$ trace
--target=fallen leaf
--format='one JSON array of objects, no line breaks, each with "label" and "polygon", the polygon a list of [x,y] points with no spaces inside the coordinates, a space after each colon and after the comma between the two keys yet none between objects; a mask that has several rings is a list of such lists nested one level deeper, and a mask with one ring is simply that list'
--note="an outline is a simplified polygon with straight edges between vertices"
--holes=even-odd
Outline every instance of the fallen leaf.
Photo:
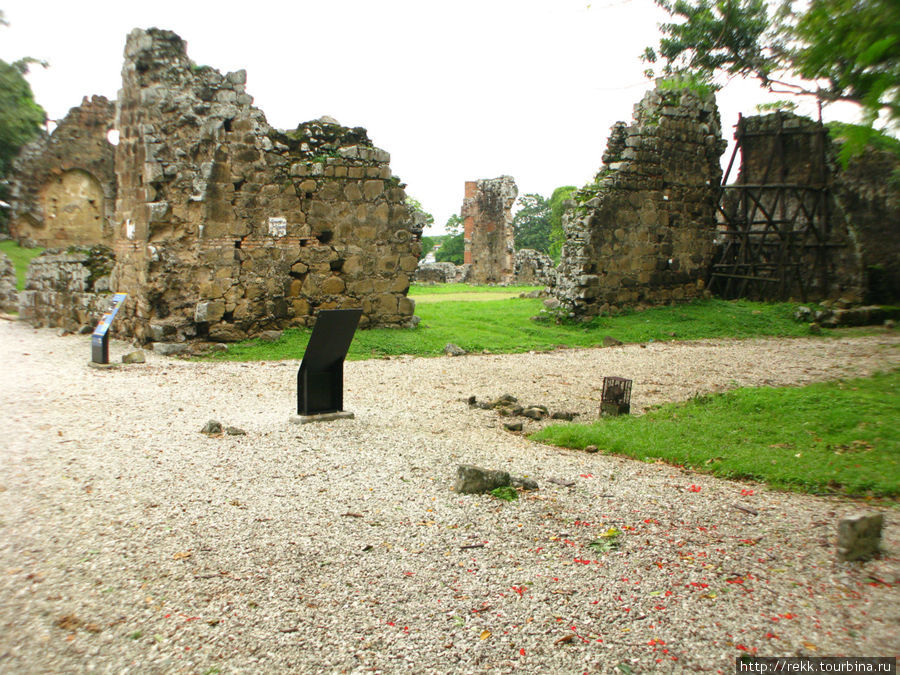
[{"label": "fallen leaf", "polygon": [[567,644],[573,641],[575,634],[570,634],[562,637],[556,640],[554,644]]},{"label": "fallen leaf", "polygon": [[186,551],[182,552],[178,552],[173,555],[173,559],[175,560],[179,560],[188,558],[192,556],[192,552],[190,551]]},{"label": "fallen leaf", "polygon": [[480,635],[480,640],[485,640],[491,637],[492,635],[491,631],[487,630],[484,630]]}]

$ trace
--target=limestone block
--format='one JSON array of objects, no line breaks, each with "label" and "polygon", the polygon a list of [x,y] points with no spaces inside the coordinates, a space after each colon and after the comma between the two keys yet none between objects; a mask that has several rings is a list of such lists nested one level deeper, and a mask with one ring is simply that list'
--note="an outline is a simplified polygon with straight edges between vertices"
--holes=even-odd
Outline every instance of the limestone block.
[{"label": "limestone block", "polygon": [[413,299],[406,296],[400,296],[398,302],[398,310],[401,315],[408,316],[413,316],[415,309],[415,302]]},{"label": "limestone block", "polygon": [[384,293],[375,298],[374,305],[377,314],[386,315],[390,315],[397,314],[398,310],[398,299],[396,295]]},{"label": "limestone block", "polygon": [[362,200],[363,196],[358,183],[354,182],[348,182],[344,188],[344,195],[347,200],[354,202]]},{"label": "limestone block", "polygon": [[366,180],[363,185],[363,192],[366,200],[371,201],[382,195],[384,191],[384,182],[381,180]]},{"label": "limestone block", "polygon": [[840,520],[838,526],[838,549],[840,558],[845,561],[862,560],[870,558],[879,551],[883,521],[883,513],[859,514]]},{"label": "limestone block", "polygon": [[407,273],[411,273],[415,271],[418,265],[418,257],[410,255],[408,256],[404,256],[399,259],[399,266],[402,271]]},{"label": "limestone block", "polygon": [[213,301],[201,301],[196,304],[194,314],[194,321],[198,323],[211,323],[221,320],[225,311],[225,302],[222,300],[215,300]]},{"label": "limestone block", "polygon": [[331,276],[324,280],[321,286],[321,290],[325,293],[334,295],[342,293],[345,289],[345,283],[339,276]]},{"label": "limestone block", "polygon": [[306,316],[310,315],[310,306],[307,300],[302,298],[298,298],[291,301],[291,308],[293,309],[294,315],[299,317]]}]

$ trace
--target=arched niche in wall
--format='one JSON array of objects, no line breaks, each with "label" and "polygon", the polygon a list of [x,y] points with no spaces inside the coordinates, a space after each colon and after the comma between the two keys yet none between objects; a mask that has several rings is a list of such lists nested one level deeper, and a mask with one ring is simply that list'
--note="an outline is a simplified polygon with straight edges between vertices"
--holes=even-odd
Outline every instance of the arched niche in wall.
[{"label": "arched niche in wall", "polygon": [[74,244],[95,244],[103,242],[105,210],[105,201],[103,189],[100,182],[91,174],[81,169],[72,169],[64,172],[50,179],[42,188],[40,198],[44,219],[44,230],[40,238],[47,246]]}]

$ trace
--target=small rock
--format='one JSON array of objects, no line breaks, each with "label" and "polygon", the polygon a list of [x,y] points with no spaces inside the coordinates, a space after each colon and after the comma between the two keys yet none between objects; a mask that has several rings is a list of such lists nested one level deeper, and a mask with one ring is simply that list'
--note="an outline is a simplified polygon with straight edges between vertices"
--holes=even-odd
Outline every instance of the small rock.
[{"label": "small rock", "polygon": [[886,319],[884,322],[884,326],[886,330],[892,330],[896,327],[896,322],[892,319]]},{"label": "small rock", "polygon": [[558,309],[561,305],[561,302],[556,298],[549,298],[543,301],[544,307],[550,310]]},{"label": "small rock", "polygon": [[584,449],[587,453],[591,453],[591,454],[599,452],[599,450],[598,446],[594,445],[587,445]]},{"label": "small rock", "polygon": [[505,429],[512,432],[519,432],[523,430],[523,424],[520,420],[519,422],[513,422],[505,423],[504,426]]},{"label": "small rock", "polygon": [[223,352],[228,350],[228,345],[223,343],[213,343],[209,348],[209,352]]},{"label": "small rock", "polygon": [[221,434],[223,430],[222,424],[220,422],[210,419],[204,426],[201,430],[201,434],[202,433],[209,435]]},{"label": "small rock", "polygon": [[448,356],[461,356],[467,354],[466,350],[453,343],[447,343],[444,348],[444,354]]},{"label": "small rock", "polygon": [[504,394],[497,398],[491,403],[491,407],[495,408],[506,407],[517,402],[517,398],[509,394]]},{"label": "small rock", "polygon": [[176,355],[182,355],[188,353],[189,349],[189,345],[182,343],[172,343],[154,342],[152,345],[152,351],[155,353],[167,356]]},{"label": "small rock", "polygon": [[226,434],[234,436],[241,436],[248,435],[246,431],[240,428],[232,426],[227,426],[224,430]]},{"label": "small rock", "polygon": [[603,337],[602,343],[604,347],[621,346],[623,343],[619,340],[609,335]]},{"label": "small rock", "polygon": [[841,559],[847,561],[862,560],[870,558],[879,551],[883,521],[883,514],[859,514],[840,520],[838,524],[838,552]]},{"label": "small rock", "polygon": [[520,488],[527,491],[538,490],[540,485],[534,480],[524,476],[511,476],[511,485],[514,487]]},{"label": "small rock", "polygon": [[822,330],[821,326],[816,322],[811,322],[808,327],[810,334],[816,335],[821,334]]},{"label": "small rock", "polygon": [[499,487],[510,486],[510,474],[504,471],[490,470],[471,465],[464,464],[458,466],[454,490],[459,493],[466,494],[473,494],[488,493]]},{"label": "small rock", "polygon": [[794,316],[795,320],[799,322],[810,322],[813,314],[811,309],[806,306],[799,306],[795,311]]},{"label": "small rock", "polygon": [[558,420],[571,421],[579,414],[574,412],[568,411],[554,411],[550,416],[551,419],[556,419]]},{"label": "small rock", "polygon": [[146,359],[145,352],[140,349],[129,353],[122,356],[122,363],[126,364],[130,364],[145,363]]},{"label": "small rock", "polygon": [[94,329],[92,326],[88,325],[82,325],[78,331],[78,334],[83,335],[92,333]]},{"label": "small rock", "polygon": [[524,409],[521,413],[522,416],[535,420],[540,420],[545,418],[548,414],[547,409],[542,406],[531,406]]},{"label": "small rock", "polygon": [[261,332],[258,336],[259,340],[265,342],[276,342],[282,338],[283,331],[277,330],[268,330]]},{"label": "small rock", "polygon": [[467,399],[467,403],[469,407],[475,407],[479,404],[475,395],[471,396]]}]

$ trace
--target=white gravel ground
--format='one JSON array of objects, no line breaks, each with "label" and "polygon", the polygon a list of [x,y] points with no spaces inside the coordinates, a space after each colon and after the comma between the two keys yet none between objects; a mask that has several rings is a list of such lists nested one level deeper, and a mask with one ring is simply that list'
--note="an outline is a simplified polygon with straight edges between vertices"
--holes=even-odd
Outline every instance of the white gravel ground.
[{"label": "white gravel ground", "polygon": [[[900,338],[889,334],[855,339],[710,341],[515,355],[349,362],[345,368],[345,404],[356,420],[292,426],[297,362],[255,364],[182,362],[148,354],[148,363],[104,371],[88,368],[89,340],[0,320],[0,671],[12,673],[114,672],[153,673],[277,672],[554,673],[611,672],[621,663],[636,671],[732,671],[735,657],[744,654],[894,656],[900,654],[900,520],[894,507],[770,491],[762,485],[726,481],[665,466],[546,447],[505,431],[494,412],[469,409],[463,399],[511,393],[522,401],[594,415],[603,375],[634,378],[634,408],[740,385],[781,385],[865,374],[900,365]],[[836,519],[862,508],[886,512],[885,555],[867,563],[841,563],[835,557]],[[534,477],[542,488],[512,503],[451,491],[458,463],[471,463]],[[601,555],[586,545],[613,524],[624,532],[622,549]],[[198,431],[210,417],[247,430],[247,436],[206,437]],[[114,361],[132,347],[113,342]],[[574,481],[573,488],[548,482],[552,478]]]}]

